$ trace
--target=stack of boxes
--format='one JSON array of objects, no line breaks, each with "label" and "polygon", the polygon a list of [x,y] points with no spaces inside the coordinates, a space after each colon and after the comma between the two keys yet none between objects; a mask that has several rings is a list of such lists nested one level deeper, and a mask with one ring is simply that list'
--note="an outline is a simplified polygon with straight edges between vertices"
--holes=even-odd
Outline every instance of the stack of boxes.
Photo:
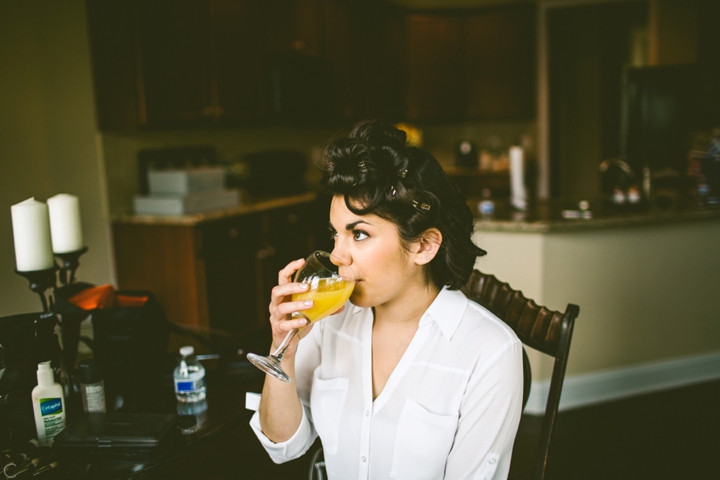
[{"label": "stack of boxes", "polygon": [[176,215],[193,214],[234,207],[240,204],[239,191],[225,188],[225,173],[222,167],[201,167],[197,168],[153,171],[148,172],[149,190],[149,195],[136,195],[134,203],[135,213],[140,214],[167,215]]}]

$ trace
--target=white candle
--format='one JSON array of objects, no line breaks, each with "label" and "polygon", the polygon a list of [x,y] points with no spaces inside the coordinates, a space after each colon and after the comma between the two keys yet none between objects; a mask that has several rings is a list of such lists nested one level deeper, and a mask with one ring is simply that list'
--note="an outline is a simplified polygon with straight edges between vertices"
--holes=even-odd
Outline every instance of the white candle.
[{"label": "white candle", "polygon": [[22,272],[48,269],[54,267],[54,260],[51,243],[48,207],[45,203],[38,202],[33,197],[11,207],[16,264],[17,270]]},{"label": "white candle", "polygon": [[47,200],[49,211],[52,242],[53,253],[65,253],[79,250],[84,247],[83,241],[78,197],[67,194],[59,194]]},{"label": "white candle", "polygon": [[509,152],[511,184],[511,202],[514,207],[523,210],[527,207],[526,192],[524,182],[524,157],[523,148],[515,146],[510,148]]}]

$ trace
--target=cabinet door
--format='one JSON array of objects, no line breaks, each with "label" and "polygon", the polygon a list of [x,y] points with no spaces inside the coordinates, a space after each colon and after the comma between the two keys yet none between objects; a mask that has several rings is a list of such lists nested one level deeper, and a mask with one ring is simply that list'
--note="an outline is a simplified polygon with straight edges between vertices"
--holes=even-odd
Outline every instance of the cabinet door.
[{"label": "cabinet door", "polygon": [[506,7],[474,14],[465,19],[465,42],[466,108],[465,113],[467,118],[484,120],[489,119],[529,119],[534,116],[535,108],[536,71],[535,66],[535,27],[536,9],[534,5],[523,5],[519,7]]},{"label": "cabinet door", "polygon": [[156,127],[175,127],[208,124],[215,114],[210,88],[212,72],[210,66],[211,58],[208,3],[204,0],[154,0],[138,2],[137,13],[139,18],[143,93],[148,125]]},{"label": "cabinet door", "polygon": [[295,50],[307,55],[316,56],[321,54],[321,36],[322,0],[266,0],[269,17],[269,24],[267,32],[267,46],[270,51],[281,51]]},{"label": "cabinet door", "polygon": [[260,301],[260,291],[256,256],[260,248],[259,236],[260,220],[258,216],[250,215],[205,224],[201,227],[202,235],[202,252],[205,262],[208,312],[211,327],[243,335],[255,332],[267,325],[267,304]]},{"label": "cabinet door", "polygon": [[242,125],[260,119],[265,115],[263,103],[263,78],[264,40],[268,24],[266,12],[262,2],[254,0],[211,0],[210,4],[213,76],[210,87],[216,122],[228,125]]},{"label": "cabinet door", "polygon": [[463,102],[464,96],[464,83],[462,77],[462,20],[461,16],[428,14],[412,14],[407,17],[408,60],[407,85],[407,117],[412,120],[440,120],[451,121],[461,119],[464,114]]},{"label": "cabinet door", "polygon": [[125,2],[102,0],[88,0],[86,4],[92,60],[97,118],[97,126],[101,131],[135,129],[145,123],[145,104],[140,102],[140,92],[143,88],[140,81],[139,44],[137,40],[137,20],[134,10]]},{"label": "cabinet door", "polygon": [[353,120],[372,117],[388,120],[399,120],[405,116],[405,37],[404,33],[405,19],[404,13],[399,7],[373,1],[360,3],[349,0],[325,0],[323,4],[323,51],[333,68],[333,82],[335,97],[335,117],[346,123]]}]

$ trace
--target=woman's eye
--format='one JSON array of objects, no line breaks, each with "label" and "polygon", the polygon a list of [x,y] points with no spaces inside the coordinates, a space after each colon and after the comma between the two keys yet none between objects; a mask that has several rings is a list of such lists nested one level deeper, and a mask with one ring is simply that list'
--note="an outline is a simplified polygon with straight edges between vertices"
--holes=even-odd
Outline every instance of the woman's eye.
[{"label": "woman's eye", "polygon": [[354,230],[353,232],[353,236],[354,240],[359,241],[365,240],[365,239],[369,237],[369,236],[366,232],[359,230]]},{"label": "woman's eye", "polygon": [[335,240],[337,237],[338,236],[337,231],[330,231],[330,238],[333,240]]}]

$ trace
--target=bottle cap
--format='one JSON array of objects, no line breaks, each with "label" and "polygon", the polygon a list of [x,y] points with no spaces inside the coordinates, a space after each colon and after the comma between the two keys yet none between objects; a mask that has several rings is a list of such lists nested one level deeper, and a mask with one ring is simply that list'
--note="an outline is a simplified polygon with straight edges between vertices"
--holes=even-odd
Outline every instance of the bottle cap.
[{"label": "bottle cap", "polygon": [[38,385],[46,387],[55,384],[54,373],[51,367],[51,362],[49,361],[39,363],[37,373]]},{"label": "bottle cap", "polygon": [[94,360],[90,359],[81,361],[78,365],[79,379],[82,384],[92,384],[97,383],[103,380],[101,368],[96,364]]},{"label": "bottle cap", "polygon": [[192,346],[184,346],[180,348],[180,354],[183,356],[189,356],[194,354],[194,347]]}]

